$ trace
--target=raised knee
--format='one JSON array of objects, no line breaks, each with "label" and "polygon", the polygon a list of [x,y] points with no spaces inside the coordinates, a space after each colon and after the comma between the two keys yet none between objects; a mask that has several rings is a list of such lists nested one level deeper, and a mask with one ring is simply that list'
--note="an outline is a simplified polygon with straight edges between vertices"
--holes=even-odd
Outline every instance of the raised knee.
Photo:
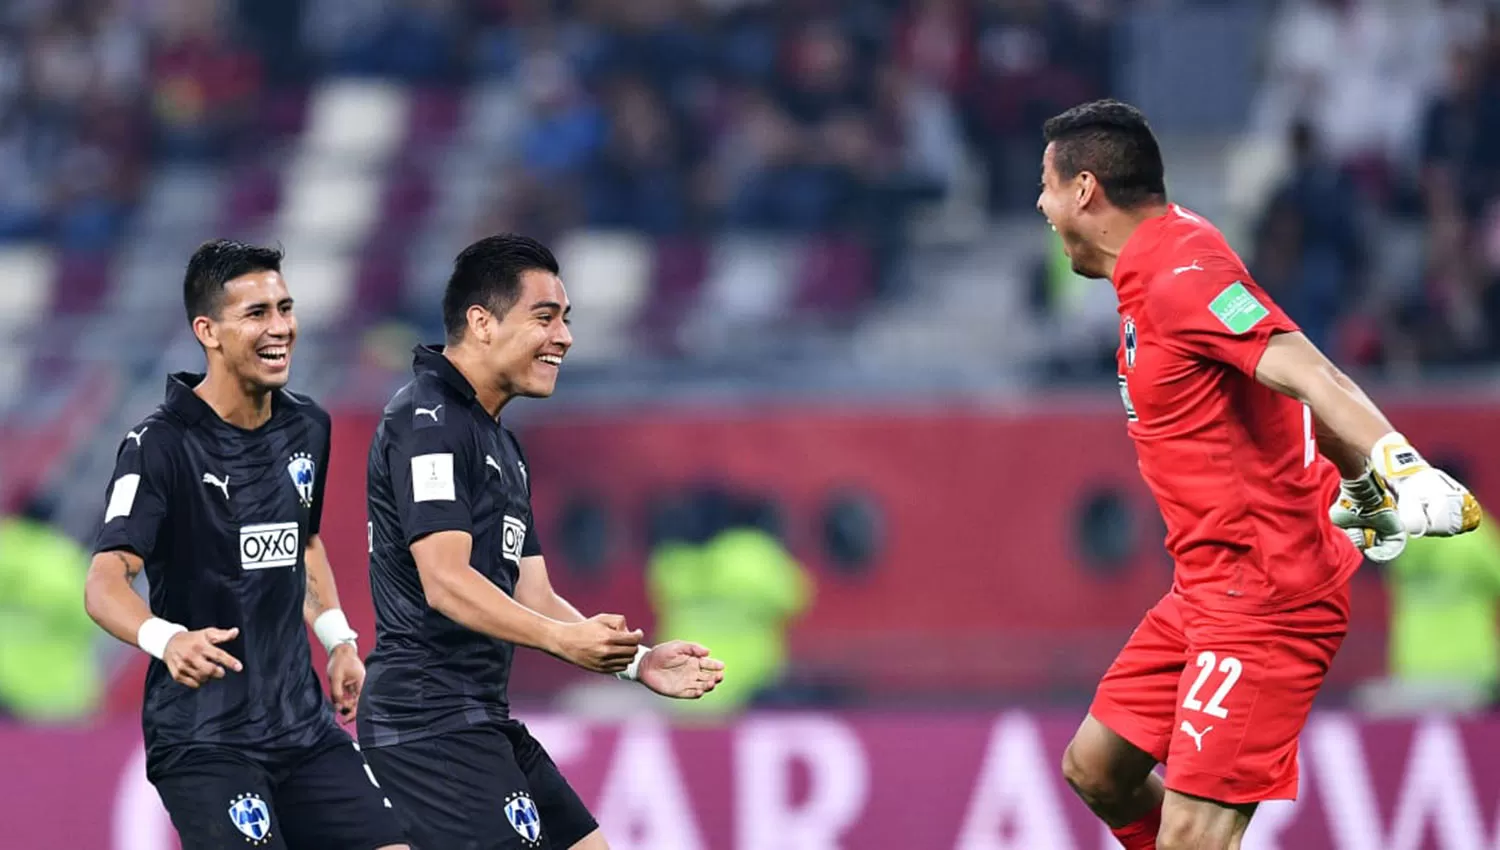
[{"label": "raised knee", "polygon": [[1130,795],[1130,789],[1121,788],[1106,766],[1095,759],[1090,759],[1087,754],[1071,742],[1066,749],[1062,761],[1062,772],[1065,779],[1074,790],[1091,808],[1106,807],[1124,800]]}]

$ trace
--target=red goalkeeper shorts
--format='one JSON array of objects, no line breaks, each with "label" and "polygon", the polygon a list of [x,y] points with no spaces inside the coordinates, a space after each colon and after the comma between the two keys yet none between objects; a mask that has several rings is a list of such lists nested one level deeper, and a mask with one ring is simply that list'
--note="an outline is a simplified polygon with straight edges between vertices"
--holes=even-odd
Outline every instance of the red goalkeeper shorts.
[{"label": "red goalkeeper shorts", "polygon": [[1348,628],[1350,591],[1346,582],[1334,594],[1294,610],[1261,616],[1207,612],[1191,607],[1170,592],[1147,613],[1100,683],[1089,713],[1111,730],[1166,765],[1166,787],[1177,792],[1231,804],[1295,798],[1298,790],[1297,742],[1316,695]]}]

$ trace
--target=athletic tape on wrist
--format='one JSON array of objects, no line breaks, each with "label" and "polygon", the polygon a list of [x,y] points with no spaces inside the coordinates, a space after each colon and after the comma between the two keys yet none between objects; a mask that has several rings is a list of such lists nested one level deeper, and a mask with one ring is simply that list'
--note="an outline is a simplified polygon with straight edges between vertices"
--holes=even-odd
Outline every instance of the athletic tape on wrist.
[{"label": "athletic tape on wrist", "polygon": [[643,658],[650,650],[651,648],[641,643],[638,647],[635,657],[629,666],[625,670],[615,674],[617,678],[626,681],[634,681],[638,680],[639,674],[639,668]]},{"label": "athletic tape on wrist", "polygon": [[138,630],[136,641],[139,648],[159,660],[163,659],[164,652],[168,643],[172,637],[179,633],[187,631],[186,627],[157,617],[152,617],[144,622]]},{"label": "athletic tape on wrist", "polygon": [[357,633],[350,627],[344,614],[340,609],[331,609],[319,615],[313,623],[313,630],[327,652],[331,653],[339,644],[348,643],[357,649]]}]

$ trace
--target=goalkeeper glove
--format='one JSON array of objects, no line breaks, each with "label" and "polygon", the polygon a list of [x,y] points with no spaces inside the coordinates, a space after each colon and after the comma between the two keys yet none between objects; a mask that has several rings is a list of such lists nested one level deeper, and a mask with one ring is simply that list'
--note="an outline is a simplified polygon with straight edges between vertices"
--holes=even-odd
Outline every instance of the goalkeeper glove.
[{"label": "goalkeeper glove", "polygon": [[1397,504],[1390,491],[1375,472],[1368,470],[1357,479],[1342,480],[1338,499],[1329,510],[1330,518],[1335,525],[1344,530],[1354,545],[1373,561],[1384,563],[1394,560],[1405,548],[1408,536],[1398,513]]},{"label": "goalkeeper glove", "polygon": [[1371,460],[1375,473],[1389,483],[1396,495],[1397,511],[1406,534],[1415,537],[1425,536],[1446,537],[1471,531],[1479,525],[1481,511],[1478,502],[1467,489],[1445,473],[1430,466],[1400,433],[1392,432],[1378,440],[1371,452]]}]

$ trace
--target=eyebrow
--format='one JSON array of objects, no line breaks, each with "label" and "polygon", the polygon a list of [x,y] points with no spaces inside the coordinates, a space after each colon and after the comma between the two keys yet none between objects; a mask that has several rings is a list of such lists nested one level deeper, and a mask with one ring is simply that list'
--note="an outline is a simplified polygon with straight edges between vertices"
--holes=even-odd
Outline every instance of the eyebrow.
[{"label": "eyebrow", "polygon": [[275,305],[268,301],[259,301],[248,303],[242,307],[242,312],[247,313],[256,309],[269,309],[273,306],[292,305],[295,300],[289,296],[275,302]]},{"label": "eyebrow", "polygon": [[530,310],[534,312],[536,311],[549,309],[554,310],[562,310],[563,314],[571,313],[571,304],[565,308],[560,302],[550,301],[540,301],[532,304]]}]

